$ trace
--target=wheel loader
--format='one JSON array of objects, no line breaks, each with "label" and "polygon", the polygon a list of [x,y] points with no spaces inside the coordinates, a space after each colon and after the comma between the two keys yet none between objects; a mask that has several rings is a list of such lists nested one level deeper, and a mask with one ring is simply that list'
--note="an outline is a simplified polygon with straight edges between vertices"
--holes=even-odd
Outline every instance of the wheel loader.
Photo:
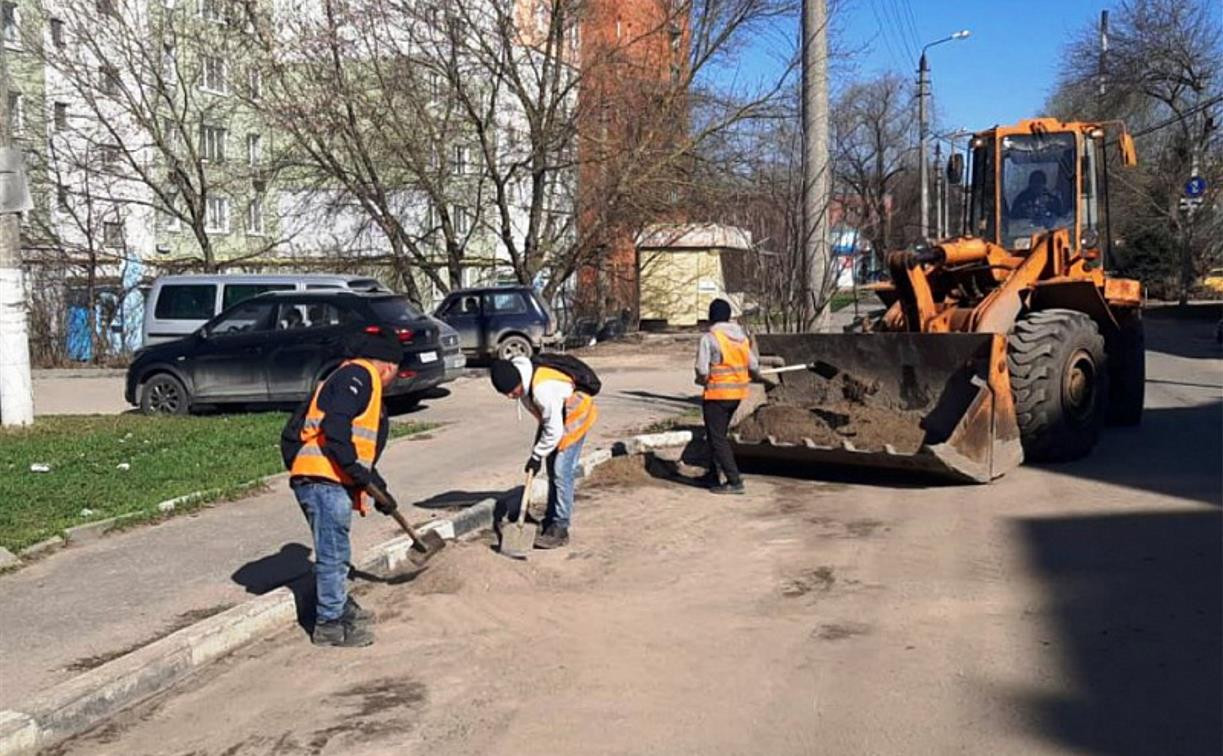
[{"label": "wheel loader", "polygon": [[[1108,222],[1108,155],[1126,167],[1137,163],[1133,141],[1122,124],[1069,122],[1040,117],[982,131],[973,137],[962,235],[887,254],[890,282],[873,286],[887,311],[863,333],[760,335],[757,345],[764,361],[794,366],[821,364],[833,370],[788,370],[766,391],[766,405],[791,421],[806,411],[841,419],[848,433],[801,437],[742,433],[753,418],[740,422],[731,434],[735,454],[745,461],[781,461],[798,465],[849,465],[922,472],[966,482],[988,482],[1027,461],[1061,461],[1082,457],[1094,447],[1104,421],[1136,425],[1143,414],[1144,356],[1140,283],[1108,274],[1113,243]],[[873,414],[856,424],[848,413],[828,412],[867,396]],[[957,154],[946,166],[950,183],[963,184],[964,160]],[[891,432],[906,444],[887,442]]]}]

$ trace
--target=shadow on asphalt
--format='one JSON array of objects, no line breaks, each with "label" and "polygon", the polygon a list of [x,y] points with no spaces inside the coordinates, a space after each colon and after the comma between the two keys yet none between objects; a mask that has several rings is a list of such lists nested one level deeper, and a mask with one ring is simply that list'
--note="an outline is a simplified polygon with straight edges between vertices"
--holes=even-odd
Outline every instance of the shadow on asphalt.
[{"label": "shadow on asphalt", "polygon": [[1099,443],[1087,457],[1073,462],[1038,466],[1049,473],[1098,481],[1103,483],[1197,501],[1217,507],[1223,504],[1223,401],[1213,401],[1195,406],[1149,409],[1144,410],[1141,426],[1127,428],[1112,427],[1104,430]]},{"label": "shadow on asphalt", "polygon": [[262,595],[282,586],[289,587],[294,597],[299,625],[308,633],[313,629],[316,608],[315,585],[310,557],[311,547],[295,542],[286,544],[277,553],[254,560],[243,565],[231,575],[231,580],[245,588],[249,594]]},{"label": "shadow on asphalt", "polygon": [[[425,509],[462,509],[473,505],[484,499],[493,498],[498,498],[508,495],[508,491],[500,490],[470,491],[463,490],[452,490],[435,495],[413,503],[412,506]],[[521,492],[521,487],[518,487],[517,491]]]},{"label": "shadow on asphalt", "polygon": [[1047,598],[1044,607],[1061,638],[1065,669],[1072,682],[1062,687],[1065,692],[1011,691],[1020,704],[1032,710],[1032,727],[1043,738],[1074,752],[1110,754],[1223,754],[1223,621],[1223,590],[1220,510],[1191,511],[1022,519],[1015,523]]},{"label": "shadow on asphalt", "polygon": [[616,393],[620,396],[628,396],[646,400],[650,403],[661,403],[670,405],[680,408],[700,407],[703,399],[698,395],[674,394],[663,394],[642,390],[624,390]]},{"label": "shadow on asphalt", "polygon": [[1219,319],[1223,318],[1223,304],[1193,304],[1182,310],[1176,307],[1164,307],[1149,309],[1144,312],[1146,346],[1149,351],[1185,358],[1198,359],[1218,359],[1223,357],[1223,347],[1217,340]]}]

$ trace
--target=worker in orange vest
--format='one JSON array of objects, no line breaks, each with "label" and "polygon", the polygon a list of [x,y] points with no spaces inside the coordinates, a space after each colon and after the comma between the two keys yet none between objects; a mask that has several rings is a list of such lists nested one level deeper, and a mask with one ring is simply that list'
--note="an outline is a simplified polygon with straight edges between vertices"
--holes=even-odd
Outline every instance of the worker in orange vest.
[{"label": "worker in orange vest", "polygon": [[536,364],[529,358],[521,356],[508,360],[494,360],[490,367],[490,376],[495,389],[509,398],[518,400],[539,422],[537,437],[523,472],[539,473],[546,459],[549,473],[548,506],[542,529],[535,542],[535,548],[552,549],[568,545],[578,467],[585,438],[598,416],[598,409],[592,396],[578,389],[572,377],[556,368]]},{"label": "worker in orange vest", "polygon": [[[747,397],[750,382],[754,379],[761,380],[758,358],[747,335],[740,325],[731,321],[731,304],[724,299],[716,299],[710,303],[708,314],[710,326],[699,342],[695,367],[696,383],[704,387],[702,409],[707,441],[710,449],[710,463],[705,482],[714,494],[743,494],[745,489],[727,437],[730,423],[741,401]],[[719,470],[727,478],[723,484],[719,476]]]},{"label": "worker in orange vest", "polygon": [[[345,647],[368,646],[374,641],[369,627],[374,617],[349,597],[346,584],[351,553],[350,530],[353,509],[366,513],[366,488],[372,485],[386,492],[386,484],[375,468],[388,437],[388,420],[383,401],[383,391],[395,378],[404,354],[401,345],[387,335],[360,333],[348,346],[349,359],[317,386],[304,412],[300,408],[282,433],[282,455],[290,469],[292,490],[311,528],[314,544],[317,611],[312,637],[314,644]],[[398,507],[388,493],[388,503],[374,502],[379,512],[389,515]]]}]

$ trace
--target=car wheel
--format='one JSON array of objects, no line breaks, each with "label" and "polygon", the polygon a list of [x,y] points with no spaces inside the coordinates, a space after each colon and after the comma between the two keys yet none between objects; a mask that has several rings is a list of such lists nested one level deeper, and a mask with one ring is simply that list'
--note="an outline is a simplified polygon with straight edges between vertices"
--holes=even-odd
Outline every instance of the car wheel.
[{"label": "car wheel", "polygon": [[520,336],[509,336],[500,343],[498,349],[498,357],[502,359],[509,360],[515,357],[522,356],[530,357],[533,352],[530,342]]},{"label": "car wheel", "polygon": [[174,415],[186,415],[190,408],[190,397],[186,389],[178,379],[168,373],[161,373],[149,379],[142,387],[140,407],[142,412],[147,415],[163,414]]}]

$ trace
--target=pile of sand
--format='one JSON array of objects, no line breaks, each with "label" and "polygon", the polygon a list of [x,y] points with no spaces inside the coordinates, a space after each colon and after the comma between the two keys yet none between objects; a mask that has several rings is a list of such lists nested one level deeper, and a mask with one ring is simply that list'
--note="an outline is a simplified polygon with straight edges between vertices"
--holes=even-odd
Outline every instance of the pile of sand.
[{"label": "pile of sand", "polygon": [[877,451],[889,444],[902,453],[916,452],[920,447],[926,432],[919,425],[922,415],[916,412],[895,410],[877,403],[872,392],[859,391],[860,386],[847,384],[844,398],[826,397],[807,402],[796,401],[796,397],[788,397],[782,401],[763,405],[733,429],[746,442],[758,443],[772,437],[779,442],[799,444],[808,438],[820,445],[840,447],[843,441],[848,441],[859,449]]}]

